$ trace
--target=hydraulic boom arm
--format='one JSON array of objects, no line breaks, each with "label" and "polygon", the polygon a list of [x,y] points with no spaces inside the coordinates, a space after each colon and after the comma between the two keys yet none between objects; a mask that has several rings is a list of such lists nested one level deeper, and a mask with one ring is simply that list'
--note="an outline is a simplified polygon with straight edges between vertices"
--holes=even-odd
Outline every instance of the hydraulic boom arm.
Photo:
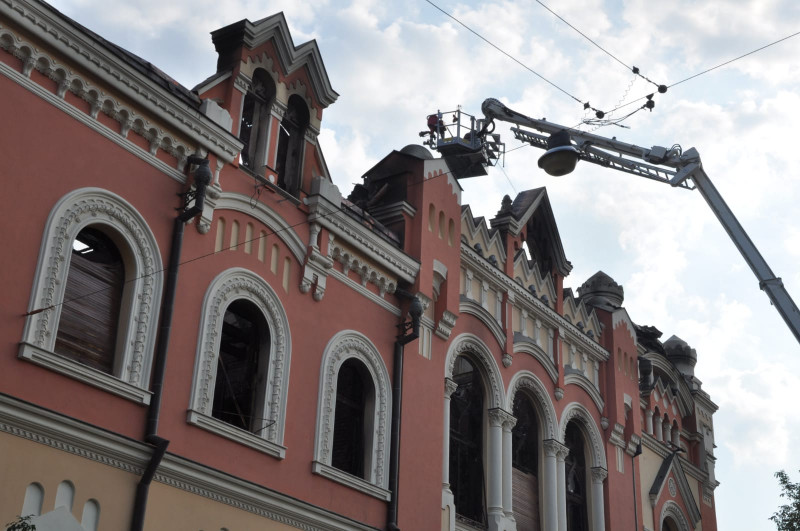
[{"label": "hydraulic boom arm", "polygon": [[531,118],[508,108],[497,100],[491,98],[484,101],[482,109],[486,118],[483,122],[483,131],[494,119],[533,129],[539,133],[512,127],[516,138],[543,149],[548,149],[547,142],[549,135],[564,131],[568,132],[578,152],[578,159],[686,189],[698,189],[759,281],[759,287],[765,291],[795,337],[800,344],[800,311],[785,288],[780,278],[776,277],[703,169],[699,155],[694,148],[683,152],[676,146],[669,148],[654,146],[649,149],[569,128],[543,120]]}]

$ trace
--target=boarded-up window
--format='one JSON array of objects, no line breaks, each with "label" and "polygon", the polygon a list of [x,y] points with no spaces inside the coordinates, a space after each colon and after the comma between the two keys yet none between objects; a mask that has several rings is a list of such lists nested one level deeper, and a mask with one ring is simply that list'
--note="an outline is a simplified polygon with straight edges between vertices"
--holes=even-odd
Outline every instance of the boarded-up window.
[{"label": "boarded-up window", "polygon": [[121,302],[125,283],[125,268],[120,252],[108,236],[95,228],[88,227],[81,230],[74,241],[55,346],[55,352],[106,373],[113,374]]},{"label": "boarded-up window", "polygon": [[263,417],[263,410],[265,378],[268,361],[269,329],[264,317],[256,305],[248,300],[241,299],[231,303],[225,312],[222,330],[212,410],[212,416],[239,428],[259,434],[269,425],[269,420]]},{"label": "boarded-up window", "polygon": [[368,399],[372,392],[372,385],[371,380],[366,373],[366,369],[360,361],[351,358],[343,363],[338,372],[332,455],[332,466],[358,477],[365,478],[365,442],[368,424],[366,414]]},{"label": "boarded-up window", "polygon": [[513,408],[513,415],[518,419],[512,431],[512,474],[513,512],[517,525],[517,531],[540,531],[538,474],[539,452],[539,444],[538,425],[535,410],[530,398],[521,391],[515,397]]}]

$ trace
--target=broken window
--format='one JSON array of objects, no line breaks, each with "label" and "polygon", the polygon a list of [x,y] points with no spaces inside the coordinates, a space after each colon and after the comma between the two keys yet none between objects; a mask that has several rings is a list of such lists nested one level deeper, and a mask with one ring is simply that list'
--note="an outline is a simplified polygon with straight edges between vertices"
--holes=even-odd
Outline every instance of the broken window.
[{"label": "broken window", "polygon": [[259,405],[264,403],[264,380],[269,359],[269,329],[263,314],[253,302],[243,299],[231,302],[224,314],[217,369],[212,410],[212,416],[238,428],[259,434],[270,424]]},{"label": "broken window", "polygon": [[588,531],[587,489],[585,458],[585,446],[582,434],[576,423],[569,423],[566,430],[565,443],[569,451],[565,461],[567,517],[567,531]]},{"label": "broken window", "polygon": [[105,233],[95,228],[87,227],[79,232],[73,243],[62,308],[54,351],[93,368],[109,374],[113,374],[121,304],[125,283],[125,269],[122,257],[117,247]]},{"label": "broken window", "polygon": [[278,149],[276,163],[276,170],[278,174],[278,186],[297,197],[301,184],[302,163],[304,152],[304,136],[310,120],[309,109],[304,100],[299,95],[292,95],[288,100],[287,111],[280,125]]},{"label": "broken window", "polygon": [[515,397],[513,408],[513,414],[517,420],[512,432],[512,490],[513,496],[512,505],[518,531],[538,531],[540,527],[539,482],[538,483],[539,443],[536,414],[530,398],[522,392],[518,392]]},{"label": "broken window", "polygon": [[270,109],[276,93],[275,83],[266,71],[262,69],[256,69],[253,74],[251,89],[245,94],[242,110],[239,138],[244,144],[241,154],[241,164],[256,173],[263,175],[266,164],[267,139],[270,115]]},{"label": "broken window", "polygon": [[337,380],[333,443],[331,459],[332,466],[358,477],[365,479],[365,451],[367,434],[372,431],[367,420],[368,403],[372,394],[372,384],[364,366],[360,361],[352,358],[344,362],[339,370]]},{"label": "broken window", "polygon": [[459,356],[456,360],[453,372],[453,379],[458,385],[456,391],[451,395],[450,416],[449,468],[451,489],[453,493],[457,516],[481,527],[486,525],[484,485],[483,448],[484,392],[479,372],[467,357]]}]

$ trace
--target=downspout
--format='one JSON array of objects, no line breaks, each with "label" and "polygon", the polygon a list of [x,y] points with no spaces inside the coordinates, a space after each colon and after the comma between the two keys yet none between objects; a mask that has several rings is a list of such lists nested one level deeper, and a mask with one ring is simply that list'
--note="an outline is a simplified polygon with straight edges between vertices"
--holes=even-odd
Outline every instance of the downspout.
[{"label": "downspout", "polygon": [[403,321],[398,325],[400,332],[397,337],[394,346],[392,397],[392,415],[390,449],[389,489],[392,493],[388,508],[387,521],[387,531],[399,531],[398,522],[399,451],[401,422],[404,346],[419,337],[419,330],[420,318],[423,311],[419,299],[402,289],[397,289],[395,294],[401,298],[411,299],[411,304],[409,308],[410,323]]},{"label": "downspout", "polygon": [[636,493],[636,487],[635,476],[636,472],[635,465],[635,458],[642,454],[642,447],[641,443],[638,443],[635,452],[632,456],[632,474],[633,496],[634,513],[635,521],[635,526],[634,530],[638,531],[638,505]]},{"label": "downspout", "polygon": [[152,382],[152,394],[147,416],[145,442],[154,446],[153,454],[137,486],[130,530],[135,531],[143,531],[149,487],[170,442],[157,435],[169,341],[181,254],[183,236],[185,224],[203,211],[206,190],[211,181],[211,173],[208,159],[194,156],[190,156],[187,163],[197,165],[194,175],[195,192],[193,206],[182,211],[174,220],[172,239],[164,295],[162,303],[158,339],[155,352]]}]

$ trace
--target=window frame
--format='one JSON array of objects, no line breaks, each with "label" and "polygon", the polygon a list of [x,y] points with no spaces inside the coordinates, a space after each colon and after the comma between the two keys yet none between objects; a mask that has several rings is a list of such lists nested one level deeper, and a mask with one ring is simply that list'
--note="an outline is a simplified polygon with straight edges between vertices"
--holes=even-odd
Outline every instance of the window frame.
[{"label": "window frame", "polygon": [[[388,476],[391,415],[391,385],[387,368],[378,350],[367,337],[353,330],[345,330],[334,335],[327,345],[323,354],[320,372],[320,389],[318,401],[314,457],[312,472],[377,498],[387,501],[391,499],[391,493],[388,489]],[[373,392],[370,403],[366,404],[365,412],[371,411],[372,415],[365,415],[365,423],[372,424],[364,430],[372,437],[365,437],[365,478],[358,477],[333,467],[331,463],[339,368],[347,361],[354,358],[361,362],[366,373],[372,380]]]},{"label": "window frame", "polygon": [[[278,295],[265,280],[255,273],[246,269],[236,267],[222,272],[211,282],[204,299],[195,364],[191,398],[187,418],[188,423],[280,459],[285,458],[286,449],[283,445],[291,352],[291,337],[288,319]],[[269,359],[262,389],[256,391],[257,396],[263,396],[263,404],[259,404],[257,409],[274,422],[257,434],[244,430],[212,416],[213,397],[218,365],[217,360],[221,339],[224,315],[229,305],[236,300],[247,299],[261,310],[269,330]]]},{"label": "window frame", "polygon": [[[45,226],[29,304],[29,312],[41,311],[27,316],[18,357],[90,385],[141,404],[149,404],[151,393],[148,388],[163,286],[163,268],[157,242],[145,220],[132,205],[115,193],[94,187],[77,189],[63,196],[52,209]],[[114,364],[114,374],[108,374],[77,361],[58,354],[54,350],[72,252],[72,244],[80,231],[88,226],[101,230],[114,242],[123,258],[126,272],[126,283],[121,304]]]}]

